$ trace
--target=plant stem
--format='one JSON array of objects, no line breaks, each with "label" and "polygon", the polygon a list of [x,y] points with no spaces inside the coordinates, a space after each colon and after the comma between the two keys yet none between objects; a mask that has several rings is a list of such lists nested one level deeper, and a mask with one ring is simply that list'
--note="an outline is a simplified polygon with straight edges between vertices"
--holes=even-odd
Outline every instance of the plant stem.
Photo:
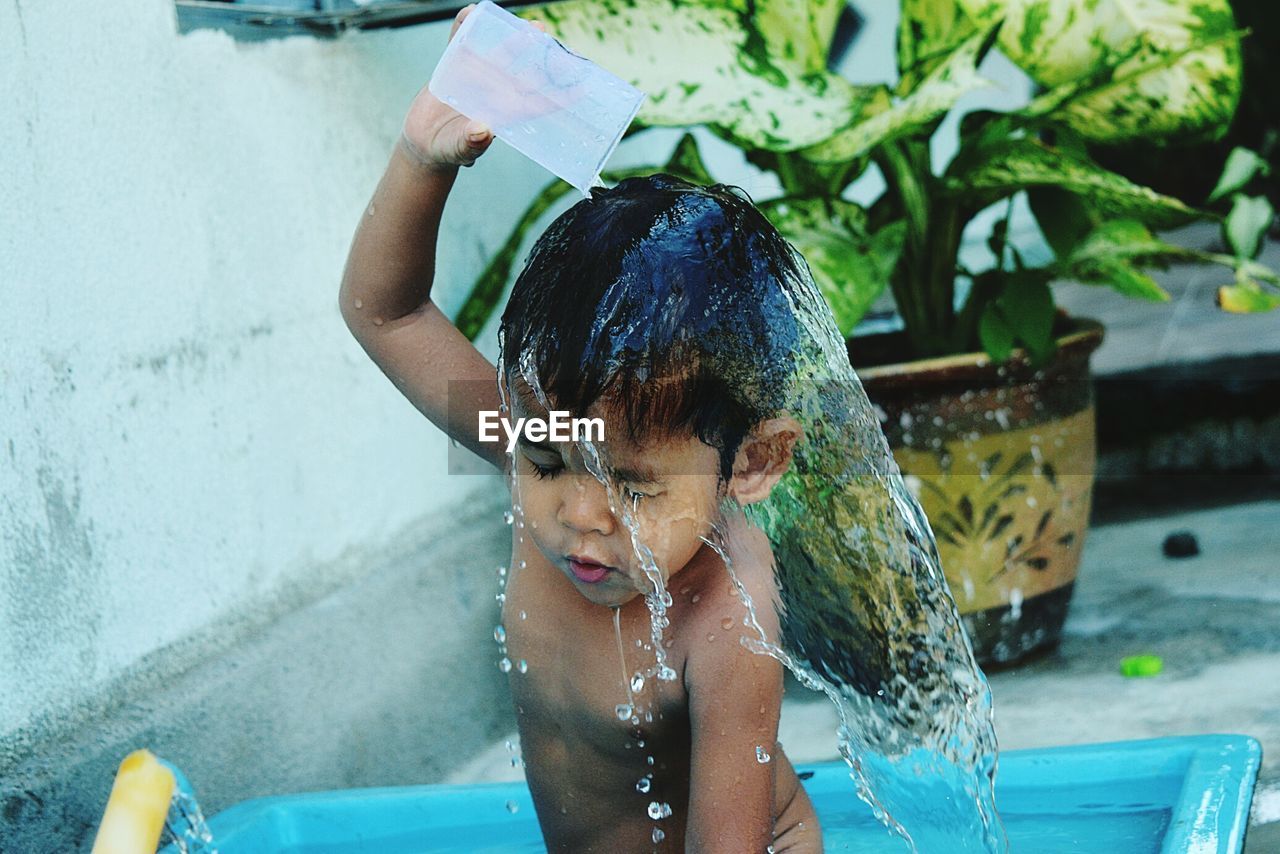
[{"label": "plant stem", "polygon": [[959,204],[930,186],[934,181],[929,162],[928,138],[887,142],[878,151],[876,161],[885,177],[889,192],[896,196],[907,222],[907,233],[901,255],[892,275],[890,284],[913,351],[918,358],[943,354],[949,351],[955,331],[954,283],[961,228],[964,220]]}]

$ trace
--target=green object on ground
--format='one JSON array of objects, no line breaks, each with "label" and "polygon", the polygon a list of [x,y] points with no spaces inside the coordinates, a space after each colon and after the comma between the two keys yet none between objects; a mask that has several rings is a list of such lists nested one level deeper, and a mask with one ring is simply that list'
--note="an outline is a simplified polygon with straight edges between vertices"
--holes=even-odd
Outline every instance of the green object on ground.
[{"label": "green object on ground", "polygon": [[1163,660],[1158,656],[1145,654],[1125,657],[1120,664],[1120,670],[1123,676],[1130,678],[1152,677],[1163,671]]}]

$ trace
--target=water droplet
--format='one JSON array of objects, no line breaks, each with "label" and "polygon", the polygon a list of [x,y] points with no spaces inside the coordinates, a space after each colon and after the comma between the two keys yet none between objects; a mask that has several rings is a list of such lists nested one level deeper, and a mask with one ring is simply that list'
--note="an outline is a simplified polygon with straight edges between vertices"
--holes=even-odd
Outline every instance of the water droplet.
[{"label": "water droplet", "polygon": [[499,566],[496,571],[499,579],[504,579],[507,575],[508,571],[505,566]]},{"label": "water droplet", "polygon": [[493,634],[495,641],[501,644],[506,642],[506,633],[504,628],[501,624],[494,628]]},{"label": "water droplet", "polygon": [[701,595],[699,594],[694,594],[691,599],[691,603],[696,603],[700,601]]},{"label": "water droplet", "polygon": [[526,660],[522,659],[517,663],[517,668],[519,672],[523,674],[528,672],[528,664]]},{"label": "water droplet", "polygon": [[675,670],[668,665],[663,664],[658,671],[657,677],[660,681],[669,682],[677,680],[677,674]]},{"label": "water droplet", "polygon": [[509,658],[503,657],[498,663],[498,669],[504,673],[509,673],[512,668],[512,663]]},{"label": "water droplet", "polygon": [[618,704],[615,708],[615,713],[620,721],[627,721],[632,716],[633,708],[630,704]]},{"label": "water droplet", "polygon": [[646,762],[649,766],[653,766],[655,763],[654,757],[650,755],[646,757]]},{"label": "water droplet", "polygon": [[508,812],[514,814],[518,811],[519,807],[515,801],[509,800],[506,804],[506,808]]},{"label": "water droplet", "polygon": [[[518,565],[519,569],[523,569],[527,567],[527,563],[525,560],[521,560]],[[536,523],[535,526],[536,528]]]},{"label": "water droplet", "polygon": [[636,790],[640,793],[648,793],[651,788],[651,781],[646,777],[640,779],[636,784]]},{"label": "water droplet", "polygon": [[507,525],[511,525],[514,520],[514,516],[512,512],[508,510],[509,511],[504,511],[503,516],[504,521]]},{"label": "water droplet", "polygon": [[516,748],[513,742],[509,740],[505,741],[505,746],[508,751],[515,752]]},{"label": "water droplet", "polygon": [[363,301],[360,299],[354,299],[354,307],[357,309],[363,309]]},{"label": "water droplet", "polygon": [[366,212],[366,216],[370,217],[374,216],[375,212],[375,206],[371,203],[368,207]]},{"label": "water droplet", "polygon": [[645,747],[646,743],[644,740],[638,740],[637,742],[637,746],[641,748]]},{"label": "water droplet", "polygon": [[714,641],[716,635],[712,634],[708,634],[707,637],[707,641],[710,642]]},{"label": "water droplet", "polygon": [[527,618],[527,612],[523,610],[522,609],[519,613],[519,619],[522,620],[526,620]]},{"label": "water droplet", "polygon": [[652,833],[652,841],[656,844],[661,842],[665,837],[664,832],[660,828],[654,827]]},{"label": "water droplet", "polygon": [[764,747],[758,745],[755,749],[756,761],[761,764],[766,764],[771,761],[771,757]]},{"label": "water droplet", "polygon": [[373,320],[373,324],[378,327],[382,326],[385,322],[383,318],[379,317],[375,317]]},{"label": "water droplet", "polygon": [[505,603],[505,593],[499,592],[495,597],[495,601],[501,606]]},{"label": "water droplet", "polygon": [[663,805],[659,802],[655,801],[648,804],[647,813],[650,818],[654,820],[660,820],[663,816]]},{"label": "water droplet", "polygon": [[734,624],[734,620],[729,617],[725,617],[721,622],[722,629],[728,630],[732,628]]},{"label": "water droplet", "polygon": [[638,672],[633,675],[630,684],[631,690],[635,693],[639,693],[643,691],[645,686],[646,681],[644,676],[642,673]]}]

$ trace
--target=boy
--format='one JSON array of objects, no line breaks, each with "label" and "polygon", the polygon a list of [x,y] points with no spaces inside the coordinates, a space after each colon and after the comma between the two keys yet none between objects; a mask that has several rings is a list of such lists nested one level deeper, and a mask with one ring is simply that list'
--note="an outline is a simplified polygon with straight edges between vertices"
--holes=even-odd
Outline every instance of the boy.
[{"label": "boy", "polygon": [[[547,442],[523,433],[509,463],[504,442],[480,442],[478,413],[501,410],[496,371],[429,299],[441,212],[459,166],[470,166],[492,142],[489,131],[438,101],[424,88],[415,99],[388,168],[355,235],[340,294],[341,311],[356,339],[408,399],[448,434],[510,476],[518,519],[503,614],[511,682],[529,784],[546,843],[551,850],[821,851],[820,830],[809,799],[776,739],[782,688],[781,664],[743,648],[744,611],[714,540],[755,602],[767,637],[778,638],[772,555],[765,536],[729,508],[763,500],[789,467],[800,425],[779,410],[794,328],[779,280],[795,262],[790,249],[750,204],[720,188],[701,189],[663,176],[631,180],[575,206],[552,225],[533,250],[502,319],[503,364],[533,366],[533,375],[510,368],[503,381],[511,420],[549,416],[541,401],[605,423],[601,471],[576,442]],[[633,545],[633,532],[672,595],[663,642],[675,679],[658,678],[645,597],[656,585]]]}]

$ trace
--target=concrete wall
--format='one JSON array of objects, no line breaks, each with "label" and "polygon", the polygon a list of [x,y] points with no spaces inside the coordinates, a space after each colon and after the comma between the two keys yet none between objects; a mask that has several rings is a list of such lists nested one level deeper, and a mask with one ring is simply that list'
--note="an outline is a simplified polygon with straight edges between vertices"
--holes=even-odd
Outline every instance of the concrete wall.
[{"label": "concrete wall", "polygon": [[[444,49],[447,23],[349,36],[332,42],[301,38],[249,44],[210,30],[177,36],[172,0],[69,4],[12,0],[0,8],[0,470],[0,851],[64,850],[80,843],[104,802],[112,768],[126,750],[145,743],[183,763],[212,810],[263,792],[433,780],[508,724],[488,629],[495,617],[493,568],[510,554],[500,479],[445,475],[445,439],[398,396],[346,332],[335,307],[338,282],[351,234],[387,159],[406,107]],[[547,175],[499,143],[479,168],[464,171],[446,217],[437,296],[450,311]]]}]

